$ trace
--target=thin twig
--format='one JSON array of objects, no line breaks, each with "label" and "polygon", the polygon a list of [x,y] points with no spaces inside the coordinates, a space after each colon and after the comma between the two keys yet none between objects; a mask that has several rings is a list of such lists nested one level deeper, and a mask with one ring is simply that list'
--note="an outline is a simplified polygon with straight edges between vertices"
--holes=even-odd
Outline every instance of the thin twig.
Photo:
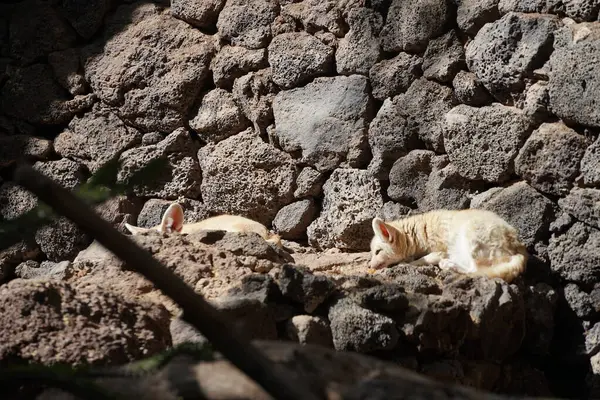
[{"label": "thin twig", "polygon": [[14,181],[33,193],[42,201],[49,205],[59,213],[69,218],[92,236],[101,244],[149,280],[166,295],[175,301],[183,311],[183,317],[212,343],[213,347],[247,375],[254,380],[276,399],[309,400],[320,398],[310,390],[312,386],[307,382],[300,382],[292,376],[285,374],[281,366],[276,365],[269,360],[246,339],[233,329],[221,314],[175,274],[152,257],[150,253],[140,247],[129,238],[116,230],[106,221],[101,218],[82,201],[47,177],[25,164],[20,164],[14,172]]}]

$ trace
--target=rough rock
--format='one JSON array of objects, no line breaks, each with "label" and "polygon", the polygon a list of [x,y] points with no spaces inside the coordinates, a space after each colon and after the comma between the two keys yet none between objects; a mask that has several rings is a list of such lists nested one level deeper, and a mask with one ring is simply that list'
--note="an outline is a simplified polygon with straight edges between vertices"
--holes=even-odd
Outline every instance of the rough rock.
[{"label": "rough rock", "polygon": [[233,85],[234,80],[252,71],[256,71],[267,67],[267,53],[266,49],[258,49],[254,50],[239,46],[232,46],[224,45],[211,61],[210,67],[213,74],[213,80],[216,86],[222,88],[230,90]]},{"label": "rough rock", "polygon": [[492,102],[492,98],[473,72],[461,71],[456,74],[452,82],[452,85],[454,89],[454,93],[458,101],[461,103],[472,106],[481,106],[486,105]]},{"label": "rough rock", "polygon": [[3,219],[10,220],[18,217],[34,208],[37,204],[37,198],[30,192],[18,185],[11,182],[4,182],[0,187],[0,215]]},{"label": "rough rock", "polygon": [[588,355],[593,356],[599,352],[600,348],[600,323],[596,323],[594,326],[585,333],[585,350]]},{"label": "rough rock", "polygon": [[73,30],[48,1],[31,0],[16,8],[9,21],[8,27],[9,39],[9,49],[11,56],[18,59],[25,65],[30,64],[54,51],[63,50],[72,46],[76,43],[77,37]]},{"label": "rough rock", "polygon": [[325,301],[334,290],[334,286],[333,282],[323,275],[315,275],[306,268],[289,264],[284,264],[276,277],[278,286],[284,296],[301,305],[306,313],[311,313],[321,304]]},{"label": "rough rock", "polygon": [[406,118],[407,122],[407,129],[414,132],[426,145],[426,147],[440,153],[444,151],[444,145],[443,128],[446,123],[443,116],[457,104],[452,89],[424,78],[420,78],[412,83],[408,90],[403,94],[397,96],[394,100],[398,109],[402,116]]},{"label": "rough rock", "polygon": [[232,44],[254,49],[265,47],[271,38],[271,31],[270,26],[273,22],[277,14],[277,5],[275,1],[267,0],[227,0],[219,15],[218,20],[216,25],[221,38],[228,41]]},{"label": "rough rock", "polygon": [[[417,52],[424,51],[428,44],[429,40],[443,33],[452,13],[452,7],[449,1],[441,0],[425,0],[416,2],[412,2],[403,0],[392,0],[387,16],[386,22],[380,34],[383,50],[390,52],[404,51]],[[427,15],[427,18],[422,18],[423,15]]]},{"label": "rough rock", "polygon": [[600,282],[600,231],[584,224],[580,222],[576,222],[569,230],[560,235],[554,236],[550,239],[548,250],[551,269],[565,280],[587,286]]},{"label": "rough rock", "polygon": [[119,157],[124,151],[133,147],[141,142],[141,135],[138,130],[126,125],[114,112],[97,103],[90,111],[80,116],[76,116],[71,120],[67,129],[58,135],[54,143],[55,150],[60,156],[71,158],[83,164],[93,173],[109,162]]},{"label": "rough rock", "polygon": [[400,219],[408,215],[412,212],[411,208],[401,204],[389,201],[384,204],[378,215],[378,216],[386,221],[391,221],[395,220]]},{"label": "rough rock", "polygon": [[579,164],[589,143],[587,138],[563,124],[559,123],[544,123],[532,133],[523,146],[515,160],[515,169],[517,174],[526,180],[533,187],[545,193],[560,196],[566,194],[573,185],[575,179],[579,174]]},{"label": "rough rock", "polygon": [[380,350],[390,350],[394,348],[398,342],[400,336],[394,321],[390,318],[361,307],[345,297],[333,304],[329,309],[328,317],[331,323],[331,326],[334,348],[339,351],[354,351],[364,353]]},{"label": "rough rock", "polygon": [[80,58],[79,51],[75,49],[66,49],[66,50],[54,52],[48,55],[48,62],[52,68],[57,81],[62,87],[69,91],[72,96],[86,94],[88,86],[83,75],[83,71],[80,66]]},{"label": "rough rock", "polygon": [[309,196],[318,196],[321,192],[322,187],[324,179],[324,175],[318,171],[313,168],[309,167],[304,167],[300,172],[296,180],[296,189],[294,193],[294,197],[298,199]]},{"label": "rough rock", "polygon": [[466,47],[466,61],[470,71],[476,74],[485,87],[493,94],[502,98],[507,92],[518,92],[524,89],[522,80],[532,74],[533,70],[540,67],[550,54],[553,42],[553,31],[559,27],[560,21],[555,15],[521,14],[511,12],[494,22],[483,26],[472,41]]},{"label": "rough rock", "polygon": [[213,28],[217,21],[220,12],[225,4],[225,0],[172,0],[170,12],[175,17],[185,21],[195,27],[200,28]]},{"label": "rough rock", "polygon": [[282,88],[286,89],[302,85],[316,77],[324,75],[330,72],[333,68],[334,52],[333,48],[325,44],[315,37],[304,32],[282,33],[271,40],[268,50],[268,61],[272,70],[272,78],[275,83]]},{"label": "rough rock", "polygon": [[[136,226],[145,227],[149,228],[160,224],[163,214],[172,203],[172,201],[157,199],[149,199],[143,206],[137,217],[137,221]],[[200,221],[209,217],[209,213],[205,205],[197,200],[179,198],[177,201],[182,207],[184,211],[184,223],[191,223]]]},{"label": "rough rock", "polygon": [[236,103],[232,94],[222,89],[217,88],[207,93],[203,96],[201,104],[197,114],[190,121],[189,125],[205,142],[217,142],[240,132],[247,128],[249,124]]},{"label": "rough rock", "polygon": [[91,287],[84,289],[75,289],[67,283],[35,281],[16,279],[0,287],[0,313],[5,320],[0,326],[2,331],[3,343],[0,349],[0,358],[6,362],[17,360],[42,363],[47,365],[58,362],[63,362],[71,364],[116,365],[150,356],[166,349],[171,344],[168,329],[169,317],[164,307],[157,305],[134,303],[110,292]]},{"label": "rough rock", "polygon": [[198,156],[203,173],[201,188],[203,201],[210,210],[215,213],[225,213],[242,215],[268,225],[276,215],[278,209],[289,203],[293,200],[294,183],[297,173],[291,157],[287,154],[262,141],[259,136],[249,129],[239,134],[224,140],[215,145],[208,145],[199,150]]},{"label": "rough rock", "polygon": [[110,0],[65,0],[61,2],[63,14],[78,34],[86,39],[91,38],[101,27],[106,14],[110,9],[111,4]]},{"label": "rough rock", "polygon": [[548,104],[549,102],[548,86],[546,81],[539,81],[531,85],[528,89],[527,89],[523,103],[523,112],[535,120],[541,122],[549,118]]},{"label": "rough rock", "polygon": [[376,178],[386,181],[393,163],[412,149],[418,147],[418,141],[415,130],[407,129],[407,122],[394,99],[386,99],[375,117],[371,122],[368,133],[368,139],[371,150],[372,156],[368,169]]},{"label": "rough rock", "polygon": [[589,320],[594,318],[597,313],[591,298],[589,294],[584,292],[574,283],[567,283],[564,288],[564,297],[570,309],[576,314],[578,318]]},{"label": "rough rock", "polygon": [[146,173],[144,178],[131,183],[130,189],[136,196],[157,197],[173,199],[181,196],[195,198],[200,194],[201,171],[196,156],[196,145],[185,128],[181,128],[172,132],[162,141],[155,145],[143,146],[131,149],[122,153],[119,159],[120,164],[117,179],[117,183],[128,183],[132,176],[145,168],[149,168],[153,163],[161,162],[161,173],[150,177]]},{"label": "rough rock", "polygon": [[308,33],[316,33],[320,31],[327,31],[332,33],[338,37],[343,37],[346,31],[344,21],[342,14],[342,10],[339,6],[339,2],[335,0],[305,0],[298,2],[294,1],[289,4],[283,5],[281,11],[281,15],[290,17],[301,24]]},{"label": "rough rock", "polygon": [[532,286],[528,286],[524,291],[524,296],[526,316],[526,334],[523,343],[523,348],[527,349],[527,353],[539,355],[547,355],[554,337],[555,323],[555,310],[559,295],[550,285],[543,283],[538,283]]},{"label": "rough rock", "polygon": [[390,180],[390,185],[387,192],[389,197],[393,200],[411,204],[411,203],[418,204],[424,199],[426,185],[433,168],[433,165],[441,161],[440,157],[445,156],[436,156],[434,152],[429,150],[413,150],[406,155],[398,159],[394,164],[389,174]]},{"label": "rough rock", "polygon": [[348,249],[363,250],[368,249],[370,239],[372,235],[371,221],[383,205],[379,182],[370,175],[367,171],[354,169],[336,169],[324,185],[324,196],[321,214],[307,229],[307,234],[311,245],[320,248],[336,247],[342,249]]},{"label": "rough rock", "polygon": [[277,138],[282,150],[289,152],[301,152],[302,162],[310,164],[320,171],[332,170],[343,162],[350,167],[356,166],[363,160],[367,139],[367,122],[370,110],[370,98],[368,94],[368,80],[364,77],[356,74],[348,77],[342,76],[331,78],[318,78],[304,87],[281,92],[273,100],[273,112],[275,120]]},{"label": "rough rock", "polygon": [[160,132],[150,132],[142,135],[142,137],[141,144],[144,146],[157,144],[164,139],[166,135],[161,134]]},{"label": "rough rock", "polygon": [[573,188],[569,194],[564,198],[558,200],[558,203],[562,210],[574,216],[578,220],[600,229],[600,189],[584,188]]},{"label": "rough rock", "polygon": [[41,250],[49,260],[58,262],[64,260],[73,259],[80,251],[84,249],[91,243],[92,239],[85,233],[74,223],[64,217],[60,217],[49,224],[38,229],[35,235],[35,240]]},{"label": "rough rock", "polygon": [[105,103],[118,109],[118,115],[130,125],[147,132],[152,131],[170,132],[179,127],[185,126],[187,114],[208,75],[209,63],[214,51],[211,38],[184,22],[170,16],[168,12],[161,12],[157,5],[150,4],[138,5],[121,5],[107,22],[107,27],[102,36],[83,50],[85,76],[94,92]]},{"label": "rough rock", "polygon": [[583,182],[587,185],[600,186],[600,137],[598,137],[592,145],[587,148],[581,161],[580,171],[583,178]]},{"label": "rough rock", "polygon": [[383,60],[373,65],[369,72],[369,76],[372,88],[372,96],[380,101],[404,92],[409,88],[413,81],[421,75],[422,57],[402,52],[390,60]]},{"label": "rough rock", "polygon": [[485,209],[495,212],[520,231],[519,232],[519,237],[526,246],[530,249],[537,243],[548,239],[549,227],[555,218],[556,209],[556,205],[551,201],[539,193],[525,182],[521,181],[499,190],[494,191],[487,199],[480,203],[473,199],[470,207]]},{"label": "rough rock", "polygon": [[271,69],[264,69],[259,71],[249,73],[235,80],[232,92],[237,103],[241,108],[246,118],[252,122],[255,130],[263,132],[270,123],[271,125],[273,118],[273,111],[271,107],[272,101],[277,88],[275,84],[272,80]]},{"label": "rough rock", "polygon": [[48,158],[52,150],[52,142],[46,139],[24,135],[18,135],[4,136],[0,135],[0,166],[4,167],[9,165],[24,157],[28,159],[37,160],[42,160]]},{"label": "rough rock", "polygon": [[178,317],[172,318],[169,329],[172,340],[173,346],[188,342],[189,343],[197,343],[202,344],[209,343],[207,339],[191,325],[184,320],[179,315]]},{"label": "rough rock", "polygon": [[496,21],[500,16],[498,9],[499,0],[461,0],[458,5],[456,17],[458,26],[462,31],[474,37],[481,27],[488,23]]},{"label": "rough rock", "polygon": [[268,306],[256,299],[245,297],[229,296],[231,297],[220,297],[212,300],[211,303],[227,320],[231,322],[231,326],[250,340],[263,339],[277,339],[277,330],[275,318],[272,311]]},{"label": "rough rock", "polygon": [[32,260],[28,260],[18,265],[15,270],[15,274],[18,278],[27,279],[49,279],[64,280],[71,272],[72,265],[70,261],[62,261],[57,263],[49,261],[44,261],[40,263]]},{"label": "rough rock", "polygon": [[60,160],[52,161],[36,162],[33,166],[33,168],[52,179],[61,186],[67,189],[72,190],[84,182],[86,178],[82,165],[65,158]]},{"label": "rough rock", "polygon": [[136,224],[136,220],[135,216],[138,215],[142,206],[142,202],[138,199],[129,197],[122,195],[118,195],[110,198],[95,207],[95,211],[105,220],[122,233],[128,232],[123,223]]},{"label": "rough rock", "polygon": [[1,250],[0,253],[0,283],[5,283],[14,278],[15,274],[15,268],[24,261],[37,259],[41,254],[40,250],[35,241],[30,238],[26,238],[25,240],[21,240],[10,246]]},{"label": "rough rock", "polygon": [[317,209],[313,199],[305,199],[290,204],[280,209],[273,221],[273,229],[284,239],[292,240],[304,238],[306,234],[306,229],[313,220],[317,212]]},{"label": "rough rock", "polygon": [[66,123],[76,114],[90,108],[95,100],[94,94],[71,97],[54,79],[52,68],[45,64],[33,64],[26,67],[14,69],[6,83],[0,89],[0,106],[6,115],[35,124],[55,125]]},{"label": "rough rock", "polygon": [[470,181],[462,177],[458,172],[457,168],[453,164],[449,164],[440,169],[434,169],[429,176],[425,185],[422,199],[418,202],[419,210],[424,212],[436,209],[461,209],[468,208],[471,194],[480,186],[478,183]]},{"label": "rough rock", "polygon": [[347,34],[339,42],[335,56],[337,73],[345,75],[358,74],[368,75],[370,69],[375,63],[379,61],[381,51],[378,36],[383,24],[383,20],[380,14],[368,8],[361,7],[349,9],[346,20],[350,28]]},{"label": "rough rock", "polygon": [[423,58],[423,77],[430,79],[434,79],[441,82],[451,82],[459,71],[466,69],[464,48],[455,30],[452,30],[447,33],[430,41]]},{"label": "rough rock", "polygon": [[582,24],[577,24],[562,28],[570,42],[565,44],[557,45],[550,58],[549,63],[552,69],[548,84],[550,110],[557,116],[567,122],[596,127],[600,127],[600,112],[594,103],[600,94],[600,81],[598,76],[595,72],[600,66],[600,38],[594,26]]},{"label": "rough rock", "polygon": [[304,345],[311,344],[329,347],[333,347],[331,329],[327,320],[323,317],[307,315],[297,315],[288,321],[286,327],[287,333],[290,339]]},{"label": "rough rock", "polygon": [[531,132],[532,122],[522,111],[516,108],[495,104],[495,105],[476,108],[465,105],[459,105],[446,114],[446,126],[444,130],[444,144],[451,162],[455,165],[462,176],[474,180],[484,180],[488,182],[501,182],[507,180],[514,171],[514,162],[519,150]]},{"label": "rough rock", "polygon": [[551,1],[541,0],[529,0],[525,1],[517,0],[498,0],[498,8],[501,13],[505,13],[513,11],[527,13],[547,13],[552,14],[554,13],[572,18],[578,21],[593,21],[598,15],[598,11],[600,8],[600,4],[593,0],[555,0]]}]

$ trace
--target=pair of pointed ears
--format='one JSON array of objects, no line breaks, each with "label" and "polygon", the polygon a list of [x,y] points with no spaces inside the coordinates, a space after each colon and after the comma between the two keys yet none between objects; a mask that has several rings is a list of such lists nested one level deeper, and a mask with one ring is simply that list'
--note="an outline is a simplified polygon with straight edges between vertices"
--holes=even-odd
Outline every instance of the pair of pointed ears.
[{"label": "pair of pointed ears", "polygon": [[163,215],[160,226],[160,232],[164,233],[181,232],[183,227],[184,217],[184,213],[182,208],[180,204],[176,203],[172,203],[167,209]]},{"label": "pair of pointed ears", "polygon": [[389,243],[393,243],[394,239],[394,236],[393,232],[394,228],[384,222],[381,218],[375,217],[372,221],[372,227],[375,235],[385,242]]}]

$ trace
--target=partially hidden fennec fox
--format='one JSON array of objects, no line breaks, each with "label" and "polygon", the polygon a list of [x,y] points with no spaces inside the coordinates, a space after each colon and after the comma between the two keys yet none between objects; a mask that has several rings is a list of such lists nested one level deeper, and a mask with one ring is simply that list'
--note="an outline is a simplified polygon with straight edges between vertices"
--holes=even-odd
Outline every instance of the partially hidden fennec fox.
[{"label": "partially hidden fennec fox", "polygon": [[518,231],[495,213],[489,211],[476,209],[465,210],[436,210],[387,223],[379,218],[373,218],[372,225],[375,235],[372,240],[370,268],[379,269],[403,261],[412,260],[411,265],[437,265],[444,270],[452,270],[472,276],[498,277],[510,282],[525,270],[528,258],[528,254],[525,247],[518,239]]},{"label": "partially hidden fennec fox", "polygon": [[270,232],[265,226],[260,223],[244,217],[229,215],[221,215],[209,218],[196,223],[184,224],[184,215],[182,207],[177,203],[172,203],[164,213],[160,224],[151,228],[146,228],[138,227],[125,223],[125,227],[134,235],[149,230],[155,230],[164,233],[178,232],[181,233],[192,233],[204,230],[218,230],[232,232],[255,232],[268,242],[272,243],[282,248],[282,245],[279,236]]}]

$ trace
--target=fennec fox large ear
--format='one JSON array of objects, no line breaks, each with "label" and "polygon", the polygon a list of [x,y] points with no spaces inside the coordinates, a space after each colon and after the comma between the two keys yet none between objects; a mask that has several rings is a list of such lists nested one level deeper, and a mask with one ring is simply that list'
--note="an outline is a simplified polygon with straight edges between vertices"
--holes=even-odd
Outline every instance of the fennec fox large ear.
[{"label": "fennec fox large ear", "polygon": [[127,223],[124,224],[124,225],[127,230],[133,235],[141,233],[149,230],[149,228],[146,228],[134,226]]},{"label": "fennec fox large ear", "polygon": [[183,208],[177,203],[172,203],[167,209],[163,215],[162,220],[160,226],[160,232],[164,233],[179,232],[182,230],[184,218]]},{"label": "fennec fox large ear", "polygon": [[386,243],[393,244],[395,236],[394,233],[395,228],[385,223],[381,218],[375,217],[372,221],[372,227],[375,234],[377,236]]}]

